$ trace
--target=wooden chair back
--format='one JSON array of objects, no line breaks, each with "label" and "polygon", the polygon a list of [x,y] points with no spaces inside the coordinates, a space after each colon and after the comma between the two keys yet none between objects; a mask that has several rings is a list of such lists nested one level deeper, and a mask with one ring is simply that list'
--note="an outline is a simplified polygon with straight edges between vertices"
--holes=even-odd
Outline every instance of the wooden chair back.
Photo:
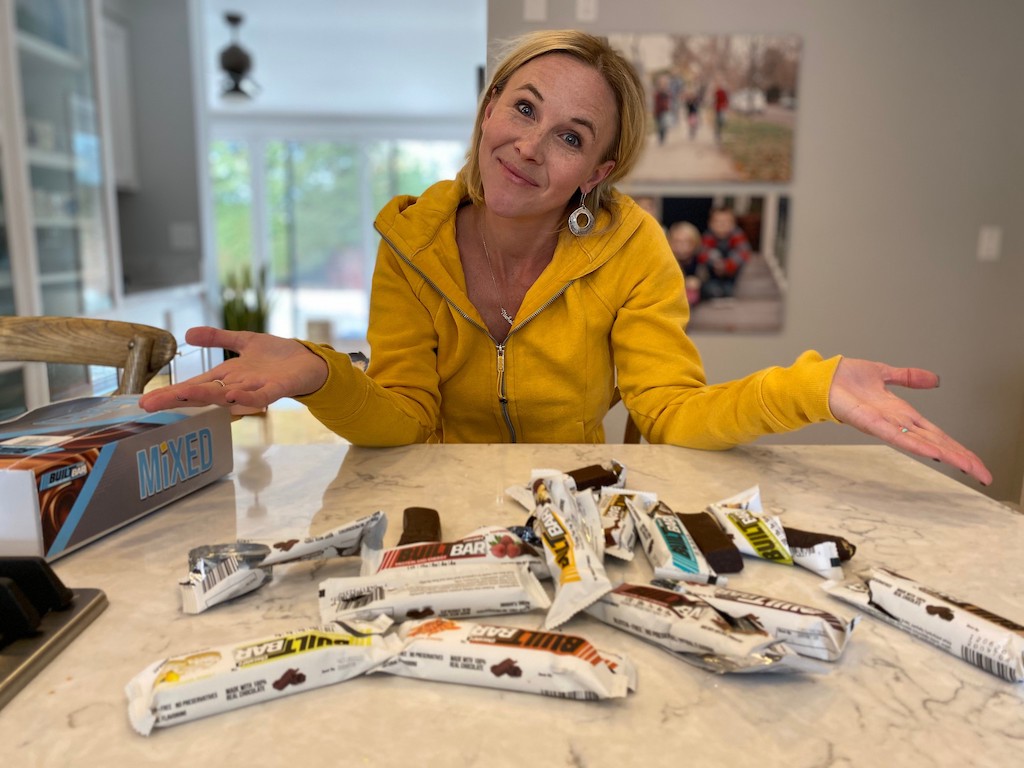
[{"label": "wooden chair back", "polygon": [[[626,420],[622,442],[625,444],[639,444],[642,440],[642,434],[627,409],[626,412]],[[613,393],[612,408],[621,401],[621,396],[617,387]]]},{"label": "wooden chair back", "polygon": [[119,369],[118,387],[114,394],[141,394],[146,384],[173,359],[177,348],[175,338],[170,332],[151,326],[127,322],[92,318],[45,316],[0,316],[0,361],[60,363],[111,367]]}]

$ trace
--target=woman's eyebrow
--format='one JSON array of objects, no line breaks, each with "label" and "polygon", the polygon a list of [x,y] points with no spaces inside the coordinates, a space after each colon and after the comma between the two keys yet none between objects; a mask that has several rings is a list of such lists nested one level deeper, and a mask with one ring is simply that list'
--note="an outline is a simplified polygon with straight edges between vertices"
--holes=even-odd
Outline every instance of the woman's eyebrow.
[{"label": "woman's eyebrow", "polygon": [[518,87],[521,90],[526,90],[533,94],[533,95],[538,101],[542,103],[544,102],[544,98],[540,91],[533,85],[529,83],[526,83]]}]

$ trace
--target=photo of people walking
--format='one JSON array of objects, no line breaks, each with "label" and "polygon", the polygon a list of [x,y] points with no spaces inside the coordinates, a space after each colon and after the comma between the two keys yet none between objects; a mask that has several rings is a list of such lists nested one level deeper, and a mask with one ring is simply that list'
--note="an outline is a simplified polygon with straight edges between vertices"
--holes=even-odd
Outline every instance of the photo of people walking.
[{"label": "photo of people walking", "polygon": [[644,155],[631,177],[638,182],[787,182],[792,180],[794,135],[801,42],[797,36],[730,35],[610,34],[609,41],[628,56],[644,77],[648,89],[653,129]]}]

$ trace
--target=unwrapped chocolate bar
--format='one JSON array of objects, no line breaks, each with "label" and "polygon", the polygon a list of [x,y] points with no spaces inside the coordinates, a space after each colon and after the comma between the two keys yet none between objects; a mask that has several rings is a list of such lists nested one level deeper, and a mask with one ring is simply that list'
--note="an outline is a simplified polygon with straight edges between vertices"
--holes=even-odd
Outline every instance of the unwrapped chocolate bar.
[{"label": "unwrapped chocolate bar", "polygon": [[441,529],[439,513],[434,509],[423,507],[409,507],[403,511],[403,530],[397,545],[402,546],[408,544],[427,542],[441,542]]},{"label": "unwrapped chocolate bar", "polygon": [[706,511],[694,513],[676,513],[697,546],[715,572],[721,574],[739,573],[743,568],[742,554],[733,541],[732,537],[726,534],[713,516]]}]

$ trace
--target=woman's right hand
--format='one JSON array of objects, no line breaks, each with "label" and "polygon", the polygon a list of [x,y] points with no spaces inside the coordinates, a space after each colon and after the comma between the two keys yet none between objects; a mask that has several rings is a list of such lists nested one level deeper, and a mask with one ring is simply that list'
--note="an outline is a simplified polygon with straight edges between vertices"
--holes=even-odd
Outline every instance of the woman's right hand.
[{"label": "woman's right hand", "polygon": [[139,404],[147,412],[212,404],[224,406],[238,405],[261,409],[281,398],[299,396],[315,392],[326,382],[328,371],[326,362],[297,341],[267,334],[242,331],[228,331],[206,326],[187,330],[186,341],[190,345],[231,350],[238,355],[191,379],[147,392],[140,397]]}]

